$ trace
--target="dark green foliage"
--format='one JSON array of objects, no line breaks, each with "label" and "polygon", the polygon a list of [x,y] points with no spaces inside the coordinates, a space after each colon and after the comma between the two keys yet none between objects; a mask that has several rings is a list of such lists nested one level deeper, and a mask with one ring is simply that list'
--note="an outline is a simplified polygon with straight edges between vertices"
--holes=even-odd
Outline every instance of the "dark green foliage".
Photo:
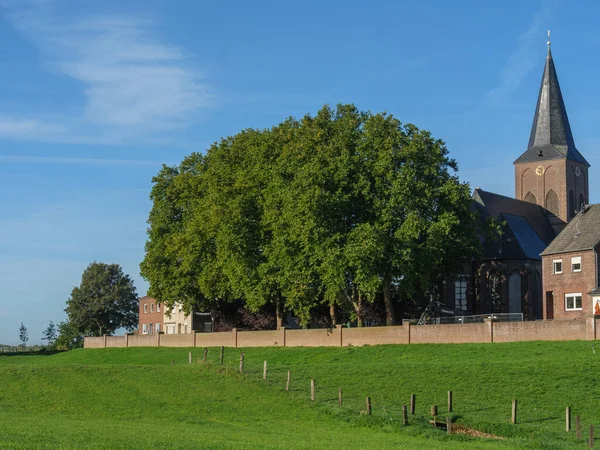
[{"label": "dark green foliage", "polygon": [[[93,262],[87,267],[83,273],[80,286],[73,289],[71,296],[67,302],[66,312],[68,317],[68,324],[80,334],[92,336],[100,336],[104,334],[111,334],[119,328],[125,328],[130,331],[136,327],[138,322],[138,299],[133,282],[128,275],[123,273],[122,268],[117,264],[108,264]],[[70,330],[67,335],[71,336]]]},{"label": "dark green foliage", "polygon": [[164,166],[154,180],[146,253],[140,272],[150,283],[149,293],[169,306],[182,301],[186,310],[213,308],[215,304],[241,300],[252,312],[271,304],[280,324],[285,311],[291,310],[306,324],[320,304],[331,308],[332,317],[344,313],[362,322],[366,303],[380,296],[384,300],[388,325],[395,323],[399,301],[409,298],[425,299],[443,279],[456,273],[460,264],[479,252],[477,218],[470,208],[470,188],[456,177],[457,163],[450,158],[443,142],[410,124],[404,125],[391,115],[358,111],[353,105],[339,105],[335,108],[324,107],[314,116],[307,115],[300,120],[291,118],[268,130],[246,130],[213,144],[204,155],[191,154],[176,169]]},{"label": "dark green foliage", "polygon": [[52,347],[55,342],[57,336],[57,332],[55,324],[51,321],[50,322],[48,326],[44,331],[42,335],[42,340],[45,340],[48,346]]},{"label": "dark green foliage", "polygon": [[28,331],[26,327],[24,326],[23,322],[21,322],[19,330],[19,339],[21,342],[23,346],[25,346],[29,339],[28,335]]},{"label": "dark green foliage", "polygon": [[68,321],[64,321],[58,323],[58,336],[53,346],[58,350],[70,350],[83,347],[83,334],[78,328]]}]

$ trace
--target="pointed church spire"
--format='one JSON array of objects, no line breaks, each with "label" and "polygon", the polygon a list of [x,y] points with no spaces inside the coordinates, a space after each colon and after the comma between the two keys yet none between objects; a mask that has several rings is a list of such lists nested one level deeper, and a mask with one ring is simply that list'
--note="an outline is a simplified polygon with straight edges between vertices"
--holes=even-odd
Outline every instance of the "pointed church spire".
[{"label": "pointed church spire", "polygon": [[555,67],[551,50],[550,34],[548,30],[548,51],[532,127],[527,151],[518,158],[514,163],[521,163],[553,159],[568,159],[589,166],[589,164],[576,148],[574,142]]}]

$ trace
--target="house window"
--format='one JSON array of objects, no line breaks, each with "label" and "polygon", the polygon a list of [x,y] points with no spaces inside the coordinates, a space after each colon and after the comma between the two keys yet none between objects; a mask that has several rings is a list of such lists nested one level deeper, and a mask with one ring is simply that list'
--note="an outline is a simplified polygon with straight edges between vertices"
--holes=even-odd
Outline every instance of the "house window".
[{"label": "house window", "polygon": [[150,306],[150,312],[153,313],[154,313],[154,303],[151,303]]},{"label": "house window", "polygon": [[148,311],[148,305],[146,302],[144,305],[144,313],[147,313]]},{"label": "house window", "polygon": [[572,310],[582,310],[582,294],[580,293],[575,293],[573,294],[566,294],[565,297],[565,308],[567,311]]},{"label": "house window", "polygon": [[467,310],[467,280],[465,276],[460,276],[455,282],[455,309],[460,310]]},{"label": "house window", "polygon": [[178,306],[178,310],[181,314],[182,310],[182,306],[180,303]]},{"label": "house window", "polygon": [[159,329],[161,328],[160,325],[162,324],[158,323],[154,326],[156,327],[156,331],[158,334],[161,330]]},{"label": "house window", "polygon": [[571,260],[571,264],[572,272],[581,272],[581,257],[572,257]]},{"label": "house window", "polygon": [[160,312],[161,308],[160,303],[157,303],[156,306],[156,311],[159,312]]},{"label": "house window", "polygon": [[562,274],[562,260],[553,260],[553,273],[556,274]]},{"label": "house window", "polygon": [[142,331],[143,334],[148,334],[148,324],[143,324]]}]

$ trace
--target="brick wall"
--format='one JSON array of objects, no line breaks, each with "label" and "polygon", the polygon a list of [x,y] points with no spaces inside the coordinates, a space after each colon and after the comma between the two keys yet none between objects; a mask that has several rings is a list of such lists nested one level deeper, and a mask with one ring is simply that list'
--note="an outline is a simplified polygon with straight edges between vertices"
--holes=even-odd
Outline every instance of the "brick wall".
[{"label": "brick wall", "polygon": [[273,330],[271,331],[241,331],[237,332],[237,347],[255,347],[278,346],[284,346],[285,336],[285,330]]},{"label": "brick wall", "polygon": [[235,330],[231,332],[223,332],[201,333],[196,333],[196,347],[218,347],[222,346],[227,347],[236,347],[236,337]]},{"label": "brick wall", "polygon": [[292,330],[286,330],[286,347],[294,347],[298,346],[309,347],[314,347],[341,346],[341,337],[342,330],[341,325],[332,329],[316,329],[300,330],[296,329]]},{"label": "brick wall", "polygon": [[376,327],[354,328],[343,328],[342,333],[342,346],[360,346],[367,345],[390,344],[408,344],[408,326],[392,326],[388,327]]},{"label": "brick wall", "polygon": [[126,347],[127,345],[127,337],[125,336],[106,336],[106,348]]},{"label": "brick wall", "polygon": [[490,327],[488,323],[477,323],[473,324],[456,324],[436,325],[410,326],[410,344],[441,343],[481,343],[490,342]]},{"label": "brick wall", "polygon": [[[194,346],[199,347],[263,347],[267,346],[306,347],[333,347],[390,344],[447,344],[531,341],[570,340],[592,340],[600,338],[600,334],[596,330],[600,323],[600,316],[572,319],[520,322],[489,322],[473,324],[425,325],[409,325],[389,327],[347,328],[297,330],[243,331],[186,334],[160,335],[160,346],[169,347],[190,347]],[[133,336],[106,336],[106,347],[145,346],[157,345],[158,339],[147,336]],[[84,343],[85,348],[98,348],[104,346],[104,338],[85,338]]]},{"label": "brick wall", "polygon": [[135,334],[137,335],[132,335],[128,336],[128,347],[148,347],[157,346],[158,342],[158,337],[156,334],[152,335],[139,335]]},{"label": "brick wall", "polygon": [[593,339],[593,332],[589,337],[587,331],[588,326],[594,326],[585,320],[555,320],[551,321],[519,322],[494,323],[494,334],[493,338],[494,342],[511,342],[541,340],[547,341],[562,340],[582,340]]},{"label": "brick wall", "polygon": [[[565,319],[580,319],[590,315],[593,311],[592,306],[592,298],[587,293],[596,288],[596,256],[593,250],[575,252],[544,256],[542,257],[543,275],[543,288],[544,318]],[[565,295],[571,293],[582,293],[582,310],[574,311],[567,311],[565,305]],[[571,272],[571,258],[581,256],[581,272]],[[562,274],[553,274],[553,260],[562,259]],[[547,301],[547,292],[552,292],[551,312]]]},{"label": "brick wall", "polygon": [[104,338],[103,336],[99,337],[85,337],[84,340],[84,348],[103,348],[105,347]]},{"label": "brick wall", "polygon": [[[566,222],[568,221],[568,209],[567,211],[569,191],[573,191],[576,205],[578,206],[579,195],[583,193],[586,203],[589,202],[588,171],[586,167],[580,166],[580,177],[575,176],[575,163],[565,160],[553,160],[528,163],[515,165],[515,198],[522,200],[529,191],[535,195],[537,204],[546,207],[546,195],[552,189],[557,195],[559,202],[559,213],[556,215]],[[544,173],[540,176],[536,175],[536,168],[541,165],[544,169]]]},{"label": "brick wall", "polygon": [[186,334],[160,334],[160,347],[194,347],[194,333],[190,333]]}]

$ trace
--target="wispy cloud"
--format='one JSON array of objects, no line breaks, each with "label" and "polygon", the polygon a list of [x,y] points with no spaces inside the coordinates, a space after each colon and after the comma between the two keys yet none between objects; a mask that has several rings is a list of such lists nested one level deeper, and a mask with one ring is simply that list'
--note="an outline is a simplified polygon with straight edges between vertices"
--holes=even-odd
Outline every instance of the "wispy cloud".
[{"label": "wispy cloud", "polygon": [[[64,117],[59,123],[45,122],[38,118],[10,118],[0,119],[0,136],[12,138],[38,136],[42,139],[57,139],[73,140],[74,135],[83,139],[96,137],[105,141],[107,135],[114,136],[114,141],[124,141],[156,134],[164,131],[184,128],[194,121],[198,113],[210,106],[213,96],[211,88],[202,78],[201,73],[190,65],[188,56],[180,49],[163,43],[156,35],[152,22],[134,17],[108,15],[81,17],[61,17],[58,13],[59,0],[4,0],[0,5],[11,23],[39,49],[45,66],[54,72],[72,79],[84,98],[79,113],[74,117]],[[78,105],[69,105],[70,110]]]},{"label": "wispy cloud", "polygon": [[488,94],[488,101],[494,105],[499,105],[505,103],[513,93],[515,93],[525,78],[529,74],[539,61],[539,49],[542,42],[541,37],[543,32],[545,32],[552,16],[557,6],[558,0],[544,0],[540,9],[534,13],[531,21],[527,29],[519,36],[517,46],[513,53],[510,56],[502,72],[500,85],[492,89]]},{"label": "wispy cloud", "polygon": [[133,160],[115,159],[93,158],[80,158],[40,156],[10,155],[0,155],[0,163],[13,163],[36,164],[72,164],[83,165],[106,166],[160,166],[164,162],[145,160]]}]

